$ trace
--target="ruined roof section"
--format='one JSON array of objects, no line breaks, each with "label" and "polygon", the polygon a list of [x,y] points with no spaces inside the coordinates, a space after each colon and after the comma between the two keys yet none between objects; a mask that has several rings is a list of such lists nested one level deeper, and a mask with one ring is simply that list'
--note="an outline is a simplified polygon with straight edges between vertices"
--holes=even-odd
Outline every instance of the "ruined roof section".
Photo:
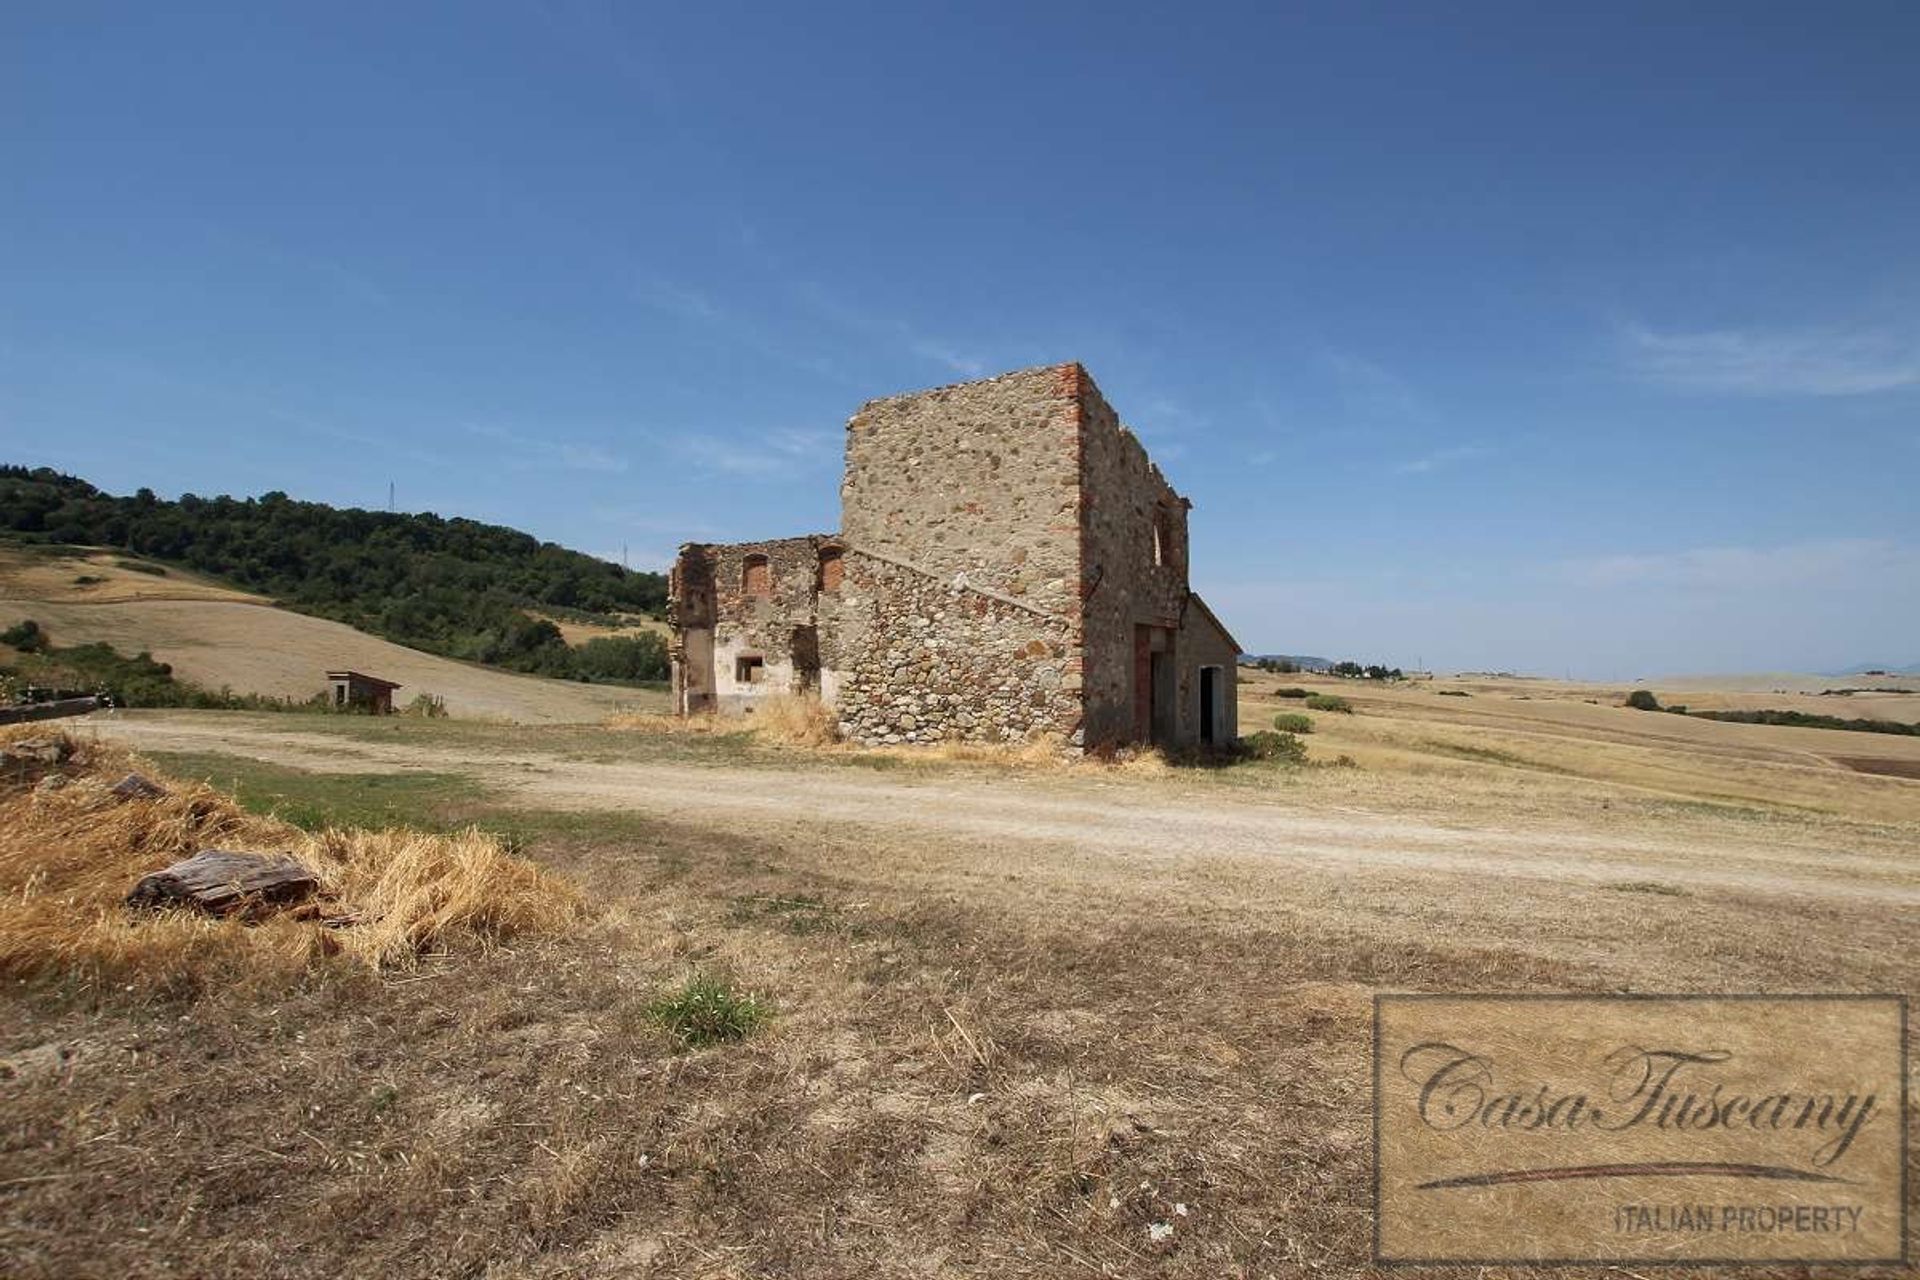
[{"label": "ruined roof section", "polygon": [[1212,625],[1231,645],[1237,653],[1244,654],[1246,651],[1205,602],[1198,594],[1189,592],[1190,605],[1197,606],[1202,617]]},{"label": "ruined roof section", "polygon": [[[923,389],[874,398],[864,403],[853,417],[858,418],[869,409],[894,402],[914,400],[964,389],[989,387],[995,384],[1015,382],[1046,374],[1062,376],[1073,370],[1090,385],[1091,378],[1076,360],[1059,364],[1034,366],[985,378],[966,380]],[[1061,394],[1070,394],[1064,387]]]},{"label": "ruined roof section", "polygon": [[848,422],[849,432],[864,417],[877,408],[989,389],[1002,384],[1017,384],[1041,377],[1051,377],[1060,398],[1069,400],[1087,396],[1107,409],[1119,426],[1120,436],[1137,450],[1154,477],[1172,491],[1179,501],[1190,508],[1192,502],[1171,485],[1133,428],[1120,419],[1086,367],[1077,360],[1062,363],[1033,366],[984,378],[961,381],[924,389],[875,398],[864,403]]}]

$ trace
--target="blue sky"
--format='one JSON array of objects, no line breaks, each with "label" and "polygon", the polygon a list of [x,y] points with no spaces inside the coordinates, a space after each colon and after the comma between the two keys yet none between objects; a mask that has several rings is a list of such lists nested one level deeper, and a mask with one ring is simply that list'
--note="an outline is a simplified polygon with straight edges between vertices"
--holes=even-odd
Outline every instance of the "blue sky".
[{"label": "blue sky", "polygon": [[392,478],[402,506],[503,522],[583,550],[658,566],[681,539],[732,539],[833,527],[843,422],[868,397],[1078,358],[1194,504],[1194,582],[1249,648],[1607,678],[1920,660],[1920,9],[1910,4],[1014,6],[552,4],[8,5],[0,37],[0,459],[58,466],[115,491],[263,492],[381,507]]}]

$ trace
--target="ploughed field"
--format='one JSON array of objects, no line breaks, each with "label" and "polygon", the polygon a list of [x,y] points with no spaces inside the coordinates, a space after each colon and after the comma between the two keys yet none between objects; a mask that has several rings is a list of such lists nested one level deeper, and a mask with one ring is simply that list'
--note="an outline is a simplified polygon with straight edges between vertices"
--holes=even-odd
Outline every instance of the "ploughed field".
[{"label": "ploughed field", "polygon": [[[1920,761],[1911,737],[1720,723],[1618,708],[1620,690],[1494,679],[1382,687],[1263,675],[1242,683],[1242,732],[1302,707],[1287,685],[1348,697],[1352,713],[1312,711],[1306,766],[1055,765],[968,752],[914,754],[788,747],[738,731],[686,732],[643,719],[627,729],[193,713],[126,713],[74,729],[144,753],[157,775],[204,779],[296,824],[481,828],[581,889],[589,911],[567,927],[491,943],[449,944],[384,968],[323,956],[299,971],[214,971],[158,984],[137,970],[9,980],[0,1015],[8,1130],[0,1156],[0,1273],[17,1274],[552,1276],[1349,1275],[1369,1270],[1370,997],[1377,991],[1906,991],[1920,978],[1920,779],[1850,768],[1846,757]],[[689,1047],[662,1018],[662,1002],[696,974],[756,1003],[745,1038]],[[1741,706],[1781,706],[1768,691],[1725,690]],[[1706,692],[1657,689],[1662,700],[1707,705]]]}]

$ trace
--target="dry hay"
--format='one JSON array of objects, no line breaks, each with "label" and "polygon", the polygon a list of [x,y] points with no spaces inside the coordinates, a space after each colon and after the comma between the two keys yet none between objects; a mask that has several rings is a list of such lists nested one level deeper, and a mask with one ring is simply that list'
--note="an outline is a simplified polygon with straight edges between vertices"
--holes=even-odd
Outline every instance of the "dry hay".
[{"label": "dry hay", "polygon": [[1067,771],[1161,775],[1170,771],[1169,762],[1157,748],[1129,748],[1084,754],[1069,748],[1057,733],[1040,733],[1024,739],[1001,743],[949,740],[929,744],[872,746],[849,742],[840,735],[836,714],[812,694],[781,694],[757,702],[751,715],[720,716],[710,712],[686,716],[667,714],[632,714],[612,716],[602,722],[607,729],[663,736],[750,734],[760,743],[812,752],[886,759],[904,764],[960,764],[1033,771]]},{"label": "dry hay", "polygon": [[[0,747],[32,737],[63,743],[63,763],[11,768],[0,779],[0,976],[66,975],[87,981],[195,988],[206,978],[295,971],[324,956],[340,955],[374,969],[407,965],[424,954],[490,945],[513,936],[561,931],[587,914],[572,885],[509,853],[495,838],[477,830],[442,836],[409,831],[330,830],[314,835],[241,809],[233,798],[203,783],[167,779],[147,769],[167,789],[161,796],[121,799],[110,788],[135,765],[120,748],[29,725],[0,731]],[[322,886],[320,910],[282,913],[257,922],[210,918],[193,910],[135,911],[123,905],[127,892],[142,876],[212,846],[288,856],[315,872]]]}]

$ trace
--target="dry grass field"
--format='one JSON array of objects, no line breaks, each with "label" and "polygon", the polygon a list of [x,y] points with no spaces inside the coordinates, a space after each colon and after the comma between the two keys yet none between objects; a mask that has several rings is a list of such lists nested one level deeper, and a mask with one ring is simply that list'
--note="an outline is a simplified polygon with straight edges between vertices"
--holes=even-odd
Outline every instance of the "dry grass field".
[{"label": "dry grass field", "polygon": [[593,639],[637,635],[649,633],[667,636],[670,630],[665,623],[653,618],[637,617],[629,619],[627,625],[615,626],[584,622],[536,613],[529,615],[553,622],[569,645],[579,646]]},{"label": "dry grass field", "polygon": [[211,690],[303,700],[325,688],[325,669],[352,668],[400,682],[402,704],[421,693],[442,697],[451,716],[535,723],[590,723],[649,701],[630,690],[529,677],[454,661],[388,642],[340,623],[279,609],[266,600],[213,584],[171,566],[160,576],[126,568],[119,552],[66,553],[64,548],[42,549],[0,544],[0,629],[31,617],[47,629],[59,646],[103,642],[128,655],[144,650],[173,667],[178,677]]},{"label": "dry grass field", "polygon": [[[173,713],[93,717],[71,731],[236,795],[295,848],[314,828],[407,826],[457,839],[474,828],[577,889],[586,911],[562,927],[505,938],[463,933],[378,966],[320,949],[295,966],[226,964],[181,977],[9,962],[0,1011],[0,1274],[28,1276],[1341,1276],[1369,1274],[1369,1002],[1375,991],[1908,991],[1920,974],[1920,780],[1851,770],[1843,758],[1915,759],[1914,738],[1701,722],[1612,706],[1622,691],[1504,680],[1378,687],[1264,675],[1243,686],[1243,731],[1301,706],[1273,691],[1294,684],[1349,697],[1353,713],[1314,712],[1306,766],[1052,763],[995,753],[891,753],[787,746],[729,725],[695,733],[640,716],[617,728]],[[58,844],[46,814],[69,801],[18,786],[0,794],[10,897],[32,898],[31,853]],[[693,998],[739,1039],[693,1037],[680,1017]]]}]

